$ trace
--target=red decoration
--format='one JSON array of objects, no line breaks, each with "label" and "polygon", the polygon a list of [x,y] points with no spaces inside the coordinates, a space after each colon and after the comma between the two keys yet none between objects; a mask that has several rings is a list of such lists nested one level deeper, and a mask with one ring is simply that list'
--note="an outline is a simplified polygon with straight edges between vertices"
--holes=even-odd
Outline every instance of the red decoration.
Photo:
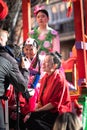
[{"label": "red decoration", "polygon": [[75,2],[79,0],[64,0],[62,1],[69,2]]},{"label": "red decoration", "polygon": [[72,57],[67,60],[65,61],[62,61],[62,65],[64,70],[68,72],[72,71],[74,66],[74,64],[76,61],[76,57]]},{"label": "red decoration", "polygon": [[72,13],[72,2],[70,2],[70,4],[68,8],[67,12],[66,16],[67,14],[67,17],[70,17]]},{"label": "red decoration", "polygon": [[7,16],[8,12],[8,7],[6,3],[2,0],[0,0],[0,20],[2,20]]},{"label": "red decoration", "polygon": [[70,6],[68,8],[66,16],[69,17],[71,16],[72,12],[72,2],[80,1],[78,0],[62,0],[65,2],[70,2]]}]

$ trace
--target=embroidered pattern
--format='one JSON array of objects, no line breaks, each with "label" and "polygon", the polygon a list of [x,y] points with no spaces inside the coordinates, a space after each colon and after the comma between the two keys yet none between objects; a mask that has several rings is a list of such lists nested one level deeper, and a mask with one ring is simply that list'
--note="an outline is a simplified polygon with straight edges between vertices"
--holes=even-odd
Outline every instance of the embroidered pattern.
[{"label": "embroidered pattern", "polygon": [[55,36],[56,38],[57,32],[58,31],[53,30],[49,30],[47,34],[45,34],[45,36],[40,35],[40,33],[36,27],[35,29],[31,31],[29,35],[30,35],[31,38],[33,38],[38,41],[39,49],[39,53],[43,55],[44,53],[48,53],[50,51],[51,53],[52,49],[52,40]]}]

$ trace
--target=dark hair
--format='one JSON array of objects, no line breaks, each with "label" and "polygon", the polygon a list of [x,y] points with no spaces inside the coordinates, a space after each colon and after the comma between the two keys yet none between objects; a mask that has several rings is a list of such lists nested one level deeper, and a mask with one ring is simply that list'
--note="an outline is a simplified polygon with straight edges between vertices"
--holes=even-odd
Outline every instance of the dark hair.
[{"label": "dark hair", "polygon": [[49,53],[46,55],[51,55],[53,58],[54,64],[57,64],[57,68],[59,69],[61,65],[61,56],[62,58],[61,54],[57,53],[59,52],[55,52],[53,53]]},{"label": "dark hair", "polygon": [[46,14],[47,17],[49,17],[48,11],[44,9],[40,9],[42,10],[38,10],[36,14],[36,17],[38,13],[41,12],[45,14]]},{"label": "dark hair", "polygon": [[36,47],[38,50],[38,42],[35,40],[34,39],[33,46]]},{"label": "dark hair", "polygon": [[11,52],[14,56],[15,58],[19,57],[21,53],[21,49],[19,45],[10,43],[8,45],[7,44],[5,48],[9,51],[9,54]]},{"label": "dark hair", "polygon": [[77,116],[77,115],[71,112],[68,112],[64,113],[60,115],[57,117],[53,127],[53,130],[83,130],[82,124],[78,117]]}]

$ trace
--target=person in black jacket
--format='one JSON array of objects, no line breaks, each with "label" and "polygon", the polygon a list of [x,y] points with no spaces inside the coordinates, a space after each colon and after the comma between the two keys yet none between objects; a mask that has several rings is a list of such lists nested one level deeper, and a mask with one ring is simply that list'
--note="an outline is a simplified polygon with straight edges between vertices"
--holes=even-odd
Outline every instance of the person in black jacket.
[{"label": "person in black jacket", "polygon": [[25,98],[29,98],[29,94],[27,88],[29,77],[29,73],[27,69],[26,69],[24,65],[23,64],[23,68],[21,65],[21,72],[18,65],[18,63],[15,59],[14,57],[13,57],[9,54],[7,49],[5,48],[7,40],[8,40],[8,32],[4,30],[0,29],[0,130],[4,130],[5,128],[4,120],[4,116],[1,100],[2,98],[3,100],[5,92],[9,85],[12,84],[17,92],[20,92],[18,91],[22,92],[25,97]]}]

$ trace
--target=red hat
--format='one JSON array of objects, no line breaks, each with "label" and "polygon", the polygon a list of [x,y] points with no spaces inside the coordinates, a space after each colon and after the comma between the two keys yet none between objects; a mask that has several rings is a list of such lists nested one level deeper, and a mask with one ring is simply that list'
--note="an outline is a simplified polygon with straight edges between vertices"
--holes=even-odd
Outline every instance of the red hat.
[{"label": "red hat", "polygon": [[0,0],[0,20],[2,20],[7,16],[8,12],[8,7],[6,3],[2,0]]}]

